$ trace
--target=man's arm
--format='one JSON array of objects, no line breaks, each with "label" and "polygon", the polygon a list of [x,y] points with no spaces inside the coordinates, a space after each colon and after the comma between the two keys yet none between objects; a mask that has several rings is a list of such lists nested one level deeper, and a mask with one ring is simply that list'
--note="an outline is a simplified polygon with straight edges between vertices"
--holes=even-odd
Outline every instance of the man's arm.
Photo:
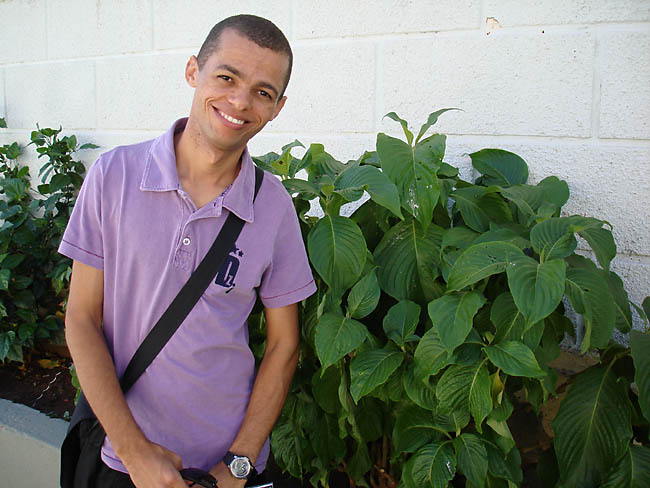
[{"label": "man's arm", "polygon": [[103,271],[84,264],[78,261],[74,261],[66,315],[66,338],[84,394],[111,441],[113,447],[127,469],[137,488],[164,487],[182,488],[186,486],[178,473],[182,466],[180,457],[164,448],[148,441],[134,420],[122,393],[115,371],[114,364],[109,352],[102,329],[103,303]]},{"label": "man's arm", "polygon": [[[296,368],[299,352],[299,336],[297,304],[275,308],[266,308],[266,318],[267,338],[266,349],[258,371],[245,417],[241,427],[229,450],[233,453],[248,456],[254,463],[281,411]],[[218,480],[219,488],[240,487],[244,486],[245,482],[234,478],[221,461],[210,471]]]}]

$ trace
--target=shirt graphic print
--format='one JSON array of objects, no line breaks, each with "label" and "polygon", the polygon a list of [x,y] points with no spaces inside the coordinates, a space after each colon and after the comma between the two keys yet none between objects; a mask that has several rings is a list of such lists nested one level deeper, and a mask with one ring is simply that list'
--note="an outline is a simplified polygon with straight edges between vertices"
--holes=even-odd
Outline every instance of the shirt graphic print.
[{"label": "shirt graphic print", "polygon": [[243,251],[238,248],[235,244],[225,259],[216,275],[215,282],[214,283],[227,289],[226,293],[229,293],[235,286],[235,280],[240,264],[240,260],[237,258],[242,258],[244,255]]}]

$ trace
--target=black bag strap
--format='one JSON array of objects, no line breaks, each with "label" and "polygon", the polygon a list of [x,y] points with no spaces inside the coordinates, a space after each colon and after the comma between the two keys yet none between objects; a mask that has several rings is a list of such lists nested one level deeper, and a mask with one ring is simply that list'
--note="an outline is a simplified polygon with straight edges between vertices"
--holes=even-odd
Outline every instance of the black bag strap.
[{"label": "black bag strap", "polygon": [[[128,365],[120,381],[122,392],[126,393],[133,385],[155,358],[178,328],[206,290],[233,246],[242,229],[245,222],[236,215],[230,212],[223,226],[211,247],[197,268],[140,345]],[[253,201],[255,201],[265,173],[259,168],[255,166],[255,187]]]}]

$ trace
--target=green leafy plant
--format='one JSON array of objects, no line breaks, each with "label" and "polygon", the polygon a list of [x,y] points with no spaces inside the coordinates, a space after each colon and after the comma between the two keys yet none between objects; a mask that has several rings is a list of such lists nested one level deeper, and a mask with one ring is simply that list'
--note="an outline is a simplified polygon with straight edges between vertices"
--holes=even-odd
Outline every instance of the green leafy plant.
[{"label": "green leafy plant", "polygon": [[[568,185],[554,176],[529,185],[527,163],[513,152],[487,148],[470,155],[474,169],[481,175],[474,183],[460,179],[458,169],[443,161],[447,138],[441,134],[426,135],[446,109],[432,113],[415,136],[395,112],[387,115],[401,125],[406,140],[379,133],[375,150],[343,165],[315,143],[299,158],[290,155],[298,140],[284,147],[281,154],[270,153],[257,159],[255,163],[279,176],[295,204],[319,290],[301,306],[302,344],[298,369],[288,399],[271,438],[276,462],[295,477],[309,477],[313,485],[328,486],[331,471],[345,472],[352,486],[394,487],[495,486],[519,486],[523,483],[522,455],[511,429],[513,413],[527,406],[537,412],[556,396],[557,371],[552,367],[566,335],[575,334],[565,308],[568,304],[585,325],[580,352],[594,356],[596,365],[573,377],[553,423],[554,441],[539,461],[545,486],[647,486],[650,467],[648,428],[650,397],[650,334],[632,329],[632,310],[620,277],[609,268],[617,250],[608,223],[597,218],[561,215],[569,196]],[[598,264],[576,253],[579,235],[592,249]],[[613,329],[630,334],[630,348],[612,342]],[[251,337],[263,330],[263,316],[251,317]],[[357,207],[349,218],[341,215],[341,207],[355,201]],[[309,214],[311,200],[320,203],[322,218]],[[647,325],[648,299],[644,309],[635,306]]]},{"label": "green leafy plant", "polygon": [[17,142],[0,147],[0,218],[2,222],[0,229],[0,361],[8,360],[23,361],[23,349],[33,347],[35,340],[49,337],[61,327],[64,308],[64,293],[69,281],[71,262],[56,252],[83,179],[85,168],[82,163],[72,158],[77,150],[98,147],[91,144],[79,146],[75,136],[59,137],[61,130],[37,127],[31,134],[31,142],[36,148],[37,153],[46,160],[40,172],[42,183],[35,192],[32,188],[28,166],[23,166],[17,161],[22,151]]}]

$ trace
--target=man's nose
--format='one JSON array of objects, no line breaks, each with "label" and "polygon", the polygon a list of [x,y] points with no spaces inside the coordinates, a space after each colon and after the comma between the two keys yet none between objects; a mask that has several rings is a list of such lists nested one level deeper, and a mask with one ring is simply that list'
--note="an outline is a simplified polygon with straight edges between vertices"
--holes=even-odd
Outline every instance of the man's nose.
[{"label": "man's nose", "polygon": [[229,101],[234,108],[238,110],[245,110],[249,108],[250,104],[250,94],[248,90],[244,88],[234,88],[230,93],[229,97]]}]

